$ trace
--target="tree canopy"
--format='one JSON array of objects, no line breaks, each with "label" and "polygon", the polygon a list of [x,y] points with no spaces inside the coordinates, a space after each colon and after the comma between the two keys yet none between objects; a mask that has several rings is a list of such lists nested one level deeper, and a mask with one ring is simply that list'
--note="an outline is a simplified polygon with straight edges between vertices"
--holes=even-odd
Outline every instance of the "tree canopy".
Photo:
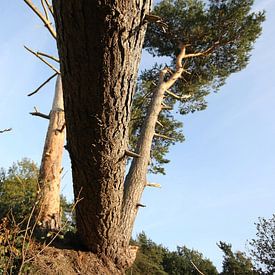
[{"label": "tree canopy", "polygon": [[256,237],[249,242],[251,247],[250,252],[253,258],[259,266],[260,269],[263,274],[274,274],[275,270],[275,213],[270,219],[260,218],[256,224],[256,230],[257,228]]},{"label": "tree canopy", "polygon": [[223,270],[220,275],[230,275],[234,274],[239,275],[256,275],[260,274],[258,272],[253,265],[251,258],[247,257],[245,253],[240,251],[234,252],[232,252],[232,248],[231,244],[228,244],[224,242],[219,242],[218,247],[223,251],[224,255],[223,266]]},{"label": "tree canopy", "polygon": [[[156,126],[156,131],[167,138],[154,138],[152,146],[151,155],[152,159],[150,168],[150,172],[157,173],[164,173],[164,164],[170,162],[165,157],[171,145],[185,140],[181,129],[183,125],[175,115],[177,111],[183,115],[206,109],[207,105],[206,96],[212,91],[217,92],[221,86],[225,84],[226,79],[230,74],[235,73],[245,68],[248,63],[253,44],[261,32],[261,24],[265,19],[264,12],[251,12],[253,0],[212,0],[206,3],[200,0],[163,0],[154,6],[152,13],[162,24],[149,23],[145,39],[144,48],[154,56],[169,57],[172,62],[169,66],[171,75],[175,68],[175,61],[178,54],[180,45],[186,45],[187,57],[190,53],[190,58],[185,58],[183,64],[184,72],[179,80],[171,87],[163,101],[168,108],[163,110],[159,116],[159,122]],[[159,71],[168,64],[155,64],[152,68],[144,71],[140,75],[133,103],[130,128],[130,140],[131,148],[134,149],[152,97],[158,83]]]}]

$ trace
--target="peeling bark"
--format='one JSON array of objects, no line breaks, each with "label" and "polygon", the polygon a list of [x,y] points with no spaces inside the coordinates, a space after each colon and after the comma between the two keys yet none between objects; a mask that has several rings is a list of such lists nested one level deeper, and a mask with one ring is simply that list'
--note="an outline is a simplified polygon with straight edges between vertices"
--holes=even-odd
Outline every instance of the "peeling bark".
[{"label": "peeling bark", "polygon": [[43,230],[51,230],[55,231],[59,230],[61,224],[60,201],[60,187],[62,163],[62,157],[65,135],[65,131],[64,127],[65,123],[63,101],[63,97],[61,79],[59,76],[57,79],[54,99],[50,115],[50,119],[42,157],[38,181],[39,185],[39,196],[38,194],[39,207],[36,214],[36,218],[38,221],[39,228]]}]

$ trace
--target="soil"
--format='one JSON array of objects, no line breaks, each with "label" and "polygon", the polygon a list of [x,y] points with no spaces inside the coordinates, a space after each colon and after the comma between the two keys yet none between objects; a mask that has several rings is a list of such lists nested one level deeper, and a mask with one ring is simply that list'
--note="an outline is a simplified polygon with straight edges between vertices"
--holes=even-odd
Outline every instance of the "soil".
[{"label": "soil", "polygon": [[96,255],[89,251],[85,250],[85,248],[79,245],[79,243],[76,237],[66,235],[64,240],[55,240],[51,245],[43,244],[39,242],[34,242],[28,254],[28,258],[32,258],[30,269],[30,274],[49,275],[73,275],[77,274],[90,275],[121,275],[125,273],[117,268],[113,262],[107,259],[101,259]]},{"label": "soil", "polygon": [[107,275],[124,274],[124,272],[120,271],[110,262],[108,263],[99,259],[96,255],[90,252],[68,249],[62,249],[54,247],[45,247],[42,253],[39,255],[37,250],[37,255],[32,262],[31,269],[31,274],[60,275],[72,275],[76,274],[91,275]]}]

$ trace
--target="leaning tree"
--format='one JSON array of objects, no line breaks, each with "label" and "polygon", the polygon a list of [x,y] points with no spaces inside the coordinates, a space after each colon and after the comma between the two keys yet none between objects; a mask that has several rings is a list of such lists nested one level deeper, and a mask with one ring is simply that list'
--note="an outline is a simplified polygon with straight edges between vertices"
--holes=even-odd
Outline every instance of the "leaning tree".
[{"label": "leaning tree", "polygon": [[[119,270],[129,266],[134,258],[134,251],[128,246],[138,208],[144,206],[141,202],[141,196],[145,186],[158,186],[147,182],[146,176],[148,169],[154,172],[163,172],[163,164],[167,161],[164,157],[170,145],[184,138],[179,130],[180,124],[173,116],[172,108],[179,108],[180,113],[185,114],[206,108],[205,96],[221,87],[230,74],[241,70],[247,65],[253,44],[261,31],[261,23],[264,19],[263,13],[251,13],[252,0],[210,0],[207,5],[198,0],[163,0],[150,12],[151,0],[117,0],[93,1],[53,0],[49,8],[55,19],[56,33],[49,21],[44,15],[35,10],[57,41],[62,79],[67,136],[66,148],[69,152],[72,164],[73,184],[75,197],[81,196],[81,200],[76,207],[76,217],[78,233],[84,245],[99,257],[114,263]],[[142,74],[136,86],[137,73],[147,25],[148,29],[144,45],[153,55],[170,57],[170,65],[158,65]],[[125,166],[129,156],[132,160],[129,170],[125,178]]]}]

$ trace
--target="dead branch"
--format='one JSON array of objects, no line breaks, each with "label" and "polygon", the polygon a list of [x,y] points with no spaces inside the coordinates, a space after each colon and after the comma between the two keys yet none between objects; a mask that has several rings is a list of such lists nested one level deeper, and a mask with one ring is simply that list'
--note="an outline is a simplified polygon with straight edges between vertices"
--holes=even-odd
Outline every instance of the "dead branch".
[{"label": "dead branch", "polygon": [[41,0],[41,4],[43,8],[45,16],[46,19],[49,20],[48,11],[45,3],[44,0]]},{"label": "dead branch", "polygon": [[205,275],[203,272],[202,273],[191,259],[190,261],[193,266],[197,271],[199,274],[204,275]]},{"label": "dead branch", "polygon": [[157,133],[155,133],[154,136],[160,138],[166,139],[170,140],[175,141],[175,139],[171,137]]},{"label": "dead branch", "polygon": [[179,96],[172,92],[168,90],[164,91],[169,95],[176,99],[180,100],[187,99],[191,97],[191,95],[187,95]]},{"label": "dead branch", "polygon": [[12,128],[8,128],[6,129],[0,130],[0,133],[8,132],[12,130]]},{"label": "dead branch", "polygon": [[59,74],[57,73],[54,74],[39,86],[36,90],[26,96],[31,96],[38,92],[41,88],[45,86],[48,82],[56,76]]},{"label": "dead branch", "polygon": [[157,183],[147,183],[146,186],[151,187],[161,188],[161,185]]},{"label": "dead branch", "polygon": [[156,15],[150,14],[146,14],[144,19],[148,22],[157,24],[163,31],[165,34],[168,28],[168,24],[164,22],[162,18]]},{"label": "dead branch", "polygon": [[[33,11],[42,21],[47,29],[48,29],[50,33],[53,37],[54,38],[56,39],[56,33],[53,27],[52,28],[52,23],[45,17],[33,3],[31,0],[24,0],[24,1]],[[48,7],[48,3],[46,1],[46,3]]]},{"label": "dead branch", "polygon": [[186,54],[184,55],[184,59],[189,58],[201,56],[205,56],[212,52],[217,46],[218,48],[219,42],[218,40],[217,42],[216,42],[210,47],[204,51],[195,53]]},{"label": "dead branch", "polygon": [[34,112],[30,112],[31,115],[41,117],[45,119],[50,119],[50,115],[47,115],[40,112],[38,110],[35,106],[34,109],[35,111]]},{"label": "dead branch", "polygon": [[55,57],[45,53],[41,52],[37,52],[38,55],[46,57],[51,59],[58,63],[60,63],[59,59]]},{"label": "dead branch", "polygon": [[52,5],[49,5],[51,4],[47,1],[49,0],[43,0],[45,1],[49,11],[51,12],[52,16],[54,16],[54,13]]},{"label": "dead branch", "polygon": [[142,157],[140,155],[134,152],[127,150],[125,150],[125,155],[132,157],[136,157],[137,158]]},{"label": "dead branch", "polygon": [[173,107],[167,105],[163,103],[162,104],[162,109],[165,110],[173,110]]},{"label": "dead branch", "polygon": [[157,121],[156,124],[157,124],[161,127],[165,127],[164,126],[160,121]]},{"label": "dead branch", "polygon": [[60,71],[56,69],[56,68],[43,58],[35,52],[26,46],[24,46],[25,49],[34,55],[47,65],[58,74],[60,74]]},{"label": "dead branch", "polygon": [[139,203],[135,206],[140,207],[145,207],[147,206],[140,203]]}]

